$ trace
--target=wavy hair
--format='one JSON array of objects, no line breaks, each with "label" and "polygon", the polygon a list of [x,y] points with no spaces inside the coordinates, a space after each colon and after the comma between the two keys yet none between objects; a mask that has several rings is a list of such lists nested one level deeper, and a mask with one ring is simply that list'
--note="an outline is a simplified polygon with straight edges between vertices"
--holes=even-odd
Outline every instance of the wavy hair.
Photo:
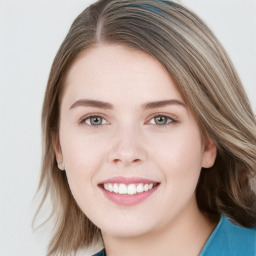
[{"label": "wavy hair", "polygon": [[219,218],[220,214],[224,214],[241,226],[248,227],[256,226],[256,202],[255,189],[256,159],[256,121],[249,102],[240,80],[227,54],[213,33],[201,19],[195,14],[181,5],[171,1],[137,0],[101,0],[85,9],[74,21],[52,64],[44,100],[42,116],[43,149],[42,170],[39,189],[43,191],[43,198],[38,210],[39,212],[47,197],[51,197],[53,207],[51,216],[56,216],[55,230],[48,249],[48,255],[70,255],[78,251],[82,247],[90,246],[96,237],[100,237],[100,231],[84,214],[76,203],[70,191],[65,173],[58,170],[53,147],[53,142],[58,135],[60,104],[64,90],[65,78],[71,66],[80,54],[100,44],[120,44],[146,52],[155,58],[166,68],[196,119],[202,131],[213,140],[217,148],[217,157],[214,166],[209,169],[202,169],[196,191],[197,202],[200,209],[211,217]]}]

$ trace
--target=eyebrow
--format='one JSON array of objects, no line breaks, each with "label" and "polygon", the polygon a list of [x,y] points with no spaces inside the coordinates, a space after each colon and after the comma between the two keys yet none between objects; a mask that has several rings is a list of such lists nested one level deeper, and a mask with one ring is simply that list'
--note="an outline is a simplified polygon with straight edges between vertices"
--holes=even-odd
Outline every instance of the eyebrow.
[{"label": "eyebrow", "polygon": [[165,100],[157,101],[146,103],[143,105],[144,110],[145,109],[152,109],[156,108],[163,107],[170,105],[177,105],[182,106],[186,108],[187,108],[186,104],[179,100],[175,99],[171,99],[169,100]]},{"label": "eyebrow", "polygon": [[88,107],[94,107],[104,109],[113,109],[113,105],[109,103],[101,101],[95,100],[86,99],[82,99],[77,101],[71,105],[70,109],[81,106]]},{"label": "eyebrow", "polygon": [[[114,108],[112,104],[105,102],[97,100],[84,99],[80,99],[72,104],[70,108],[71,109],[72,109],[76,107],[82,107],[80,106],[87,107],[94,107],[104,109],[112,109]],[[150,102],[146,103],[142,105],[142,108],[148,110],[146,109],[151,109],[168,106],[169,105],[178,105],[187,108],[186,104],[179,100],[175,99],[171,99],[169,100],[165,100]]]}]

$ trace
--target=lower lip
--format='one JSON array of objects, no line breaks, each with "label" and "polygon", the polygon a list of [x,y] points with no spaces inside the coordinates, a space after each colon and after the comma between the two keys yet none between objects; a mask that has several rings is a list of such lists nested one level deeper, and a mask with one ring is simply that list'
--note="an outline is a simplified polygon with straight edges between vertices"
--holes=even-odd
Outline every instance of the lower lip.
[{"label": "lower lip", "polygon": [[101,187],[100,187],[106,197],[113,202],[119,205],[126,206],[132,206],[140,203],[144,201],[145,200],[156,191],[159,185],[156,186],[151,189],[151,190],[144,192],[132,195],[123,195],[108,191]]}]

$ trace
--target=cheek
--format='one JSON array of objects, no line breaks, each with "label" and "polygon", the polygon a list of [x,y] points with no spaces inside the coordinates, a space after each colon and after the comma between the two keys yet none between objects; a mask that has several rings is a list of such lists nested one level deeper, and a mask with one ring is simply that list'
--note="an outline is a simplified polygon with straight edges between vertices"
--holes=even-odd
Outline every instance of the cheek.
[{"label": "cheek", "polygon": [[164,173],[165,178],[170,180],[176,181],[176,183],[173,182],[174,185],[179,184],[185,184],[185,186],[196,183],[200,174],[202,164],[203,156],[203,152],[202,145],[201,136],[198,130],[190,126],[190,129],[177,129],[178,132],[168,134],[168,136],[156,139],[152,141],[151,149],[159,149],[152,151],[151,155],[154,160],[158,165],[159,169],[161,169]]},{"label": "cheek", "polygon": [[92,166],[99,161],[95,161],[96,159],[100,160],[98,156],[102,154],[102,149],[105,147],[101,144],[104,144],[100,138],[96,138],[92,136],[87,136],[85,132],[81,129],[75,129],[68,132],[64,130],[62,134],[61,143],[62,150],[63,154],[63,158],[65,161],[65,165],[67,170],[71,170],[75,172],[84,172],[85,170],[90,171],[90,168],[86,168]]},{"label": "cheek", "polygon": [[84,136],[83,134],[76,132],[69,132],[69,136],[65,136],[65,133],[63,133],[61,143],[66,172],[70,188],[75,197],[76,197],[85,193],[81,193],[86,190],[86,193],[90,193],[90,190],[93,184],[94,185],[97,172],[101,167],[103,163],[104,156],[104,147],[101,140],[96,139]]},{"label": "cheek", "polygon": [[81,138],[77,139],[73,136],[72,138],[66,140],[63,144],[63,154],[65,162],[65,166],[68,183],[72,194],[75,200],[79,206],[86,215],[94,211],[94,199],[96,196],[95,191],[97,172],[101,167],[102,163],[100,160],[100,156],[102,153],[102,147],[99,147],[97,143],[91,143],[91,141],[86,141],[80,137]]}]

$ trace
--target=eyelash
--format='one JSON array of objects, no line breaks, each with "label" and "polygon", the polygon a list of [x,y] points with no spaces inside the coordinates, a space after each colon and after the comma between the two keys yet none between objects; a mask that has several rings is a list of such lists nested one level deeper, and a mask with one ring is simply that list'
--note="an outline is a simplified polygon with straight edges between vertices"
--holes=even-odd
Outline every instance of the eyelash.
[{"label": "eyelash", "polygon": [[[178,120],[173,118],[173,117],[168,116],[164,114],[156,114],[158,115],[153,115],[155,116],[151,117],[148,123],[154,125],[155,125],[160,128],[164,128],[170,126],[171,124],[178,123]],[[150,121],[156,119],[154,118],[158,118],[159,117],[165,118],[167,119],[167,123],[165,124],[159,124],[153,123],[155,124],[150,123]]]},{"label": "eyelash", "polygon": [[[168,126],[174,123],[178,123],[178,120],[173,118],[173,117],[168,116],[163,114],[158,114],[153,116],[145,123],[147,123],[153,125],[155,125],[160,128],[163,128]],[[99,114],[94,114],[85,117],[79,122],[82,124],[84,124],[92,128],[100,128],[101,126],[109,124],[109,122],[105,120],[104,116],[103,116]],[[86,124],[86,121],[89,120],[91,119],[89,118],[101,118],[107,122],[104,124],[94,125],[90,124]],[[158,117],[167,118],[167,122],[169,123],[163,124],[159,124],[153,123],[155,124],[150,123],[150,121]]]},{"label": "eyelash", "polygon": [[[92,114],[94,115],[90,115],[83,118],[80,122],[82,124],[84,124],[92,128],[99,128],[103,125],[107,125],[105,124],[94,125],[90,124],[86,124],[86,121],[90,119],[91,118],[101,118],[105,120],[104,116],[103,116],[99,114]],[[108,125],[110,123],[106,121]]]}]

